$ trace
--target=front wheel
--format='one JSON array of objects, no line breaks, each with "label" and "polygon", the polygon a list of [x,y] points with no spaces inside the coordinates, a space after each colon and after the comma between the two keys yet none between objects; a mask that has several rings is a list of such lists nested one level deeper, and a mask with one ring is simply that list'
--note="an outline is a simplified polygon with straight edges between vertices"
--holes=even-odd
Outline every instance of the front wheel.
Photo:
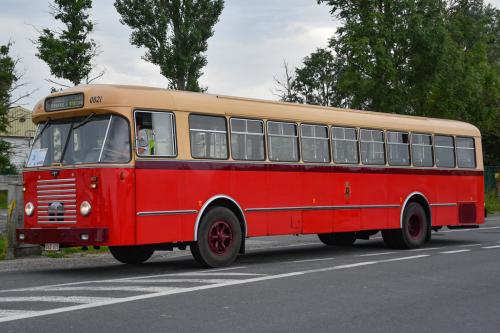
[{"label": "front wheel", "polygon": [[196,261],[201,265],[207,267],[221,267],[228,266],[236,260],[242,241],[242,231],[237,217],[232,211],[224,207],[216,207],[208,211],[201,221],[198,230],[198,240],[190,245],[191,252]]},{"label": "front wheel", "polygon": [[411,249],[420,247],[430,238],[429,233],[429,226],[424,208],[418,202],[411,202],[405,209],[403,216],[402,227],[401,229],[394,229],[382,230],[382,237],[387,246],[391,248],[402,248]]},{"label": "front wheel", "polygon": [[109,249],[114,258],[119,261],[126,264],[140,264],[146,261],[153,255],[154,251],[153,247],[143,246],[110,246]]}]

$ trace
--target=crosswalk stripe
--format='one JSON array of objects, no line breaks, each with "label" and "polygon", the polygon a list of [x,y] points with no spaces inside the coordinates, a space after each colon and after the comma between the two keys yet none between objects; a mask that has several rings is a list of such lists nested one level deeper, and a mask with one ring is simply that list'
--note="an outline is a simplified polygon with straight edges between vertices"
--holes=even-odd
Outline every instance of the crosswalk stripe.
[{"label": "crosswalk stripe", "polygon": [[119,291],[142,292],[155,293],[160,292],[164,292],[171,291],[179,289],[183,289],[184,288],[170,287],[148,286],[115,286],[109,285],[111,286],[89,286],[67,287],[53,287],[42,289],[38,289],[38,291],[43,291],[47,292],[56,291]]},{"label": "crosswalk stripe", "polygon": [[167,278],[163,279],[159,278],[161,279],[141,279],[139,280],[135,279],[115,281],[114,283],[207,283],[211,284],[218,283],[224,283],[228,282],[237,281],[238,280],[232,279],[196,279],[192,278],[168,279]]},{"label": "crosswalk stripe", "polygon": [[21,315],[31,315],[36,313],[36,311],[22,310],[12,310],[0,309],[0,318],[5,317]]},{"label": "crosswalk stripe", "polygon": [[96,303],[109,302],[117,299],[118,298],[102,297],[98,297],[76,296],[37,296],[31,297],[0,297],[0,303],[4,303],[9,302],[9,303],[18,302],[43,302],[70,303],[87,304]]}]

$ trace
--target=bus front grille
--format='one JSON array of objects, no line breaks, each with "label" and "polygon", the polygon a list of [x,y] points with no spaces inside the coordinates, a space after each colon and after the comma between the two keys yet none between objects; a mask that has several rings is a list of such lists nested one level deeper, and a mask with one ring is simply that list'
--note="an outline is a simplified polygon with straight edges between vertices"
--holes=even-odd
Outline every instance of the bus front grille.
[{"label": "bus front grille", "polygon": [[72,224],[76,223],[77,212],[76,207],[76,178],[68,178],[64,179],[37,180],[37,208],[38,224]]}]

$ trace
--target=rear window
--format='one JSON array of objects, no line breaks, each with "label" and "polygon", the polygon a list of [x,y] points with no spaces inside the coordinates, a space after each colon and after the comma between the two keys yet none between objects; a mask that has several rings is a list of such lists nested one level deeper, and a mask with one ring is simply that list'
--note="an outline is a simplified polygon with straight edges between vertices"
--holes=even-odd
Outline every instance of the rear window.
[{"label": "rear window", "polygon": [[476,162],[474,142],[473,138],[463,137],[456,137],[456,148],[458,167],[463,168],[476,168]]}]

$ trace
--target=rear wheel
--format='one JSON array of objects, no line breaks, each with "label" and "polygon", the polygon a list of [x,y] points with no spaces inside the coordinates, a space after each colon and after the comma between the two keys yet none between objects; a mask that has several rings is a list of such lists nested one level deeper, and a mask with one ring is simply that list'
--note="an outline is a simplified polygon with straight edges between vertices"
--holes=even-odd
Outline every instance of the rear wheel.
[{"label": "rear wheel", "polygon": [[208,267],[222,267],[230,265],[235,261],[241,246],[242,238],[242,231],[237,217],[232,211],[224,207],[215,207],[209,211],[202,219],[198,231],[198,241],[191,244],[190,248],[193,256],[200,265]]},{"label": "rear wheel", "polygon": [[406,207],[403,215],[402,228],[400,229],[394,229],[382,230],[382,237],[387,246],[391,248],[407,248],[405,249],[417,248],[423,245],[429,237],[429,227],[426,214],[424,209],[418,202],[411,202]]},{"label": "rear wheel", "polygon": [[322,234],[318,234],[318,239],[319,237],[320,241],[327,245],[332,246],[349,246],[353,244],[355,242],[356,238],[356,234],[353,232],[345,232],[343,233],[334,233]]},{"label": "rear wheel", "polygon": [[126,264],[139,264],[144,262],[150,258],[154,252],[154,248],[147,246],[110,246],[109,249],[114,258],[119,261]]}]

